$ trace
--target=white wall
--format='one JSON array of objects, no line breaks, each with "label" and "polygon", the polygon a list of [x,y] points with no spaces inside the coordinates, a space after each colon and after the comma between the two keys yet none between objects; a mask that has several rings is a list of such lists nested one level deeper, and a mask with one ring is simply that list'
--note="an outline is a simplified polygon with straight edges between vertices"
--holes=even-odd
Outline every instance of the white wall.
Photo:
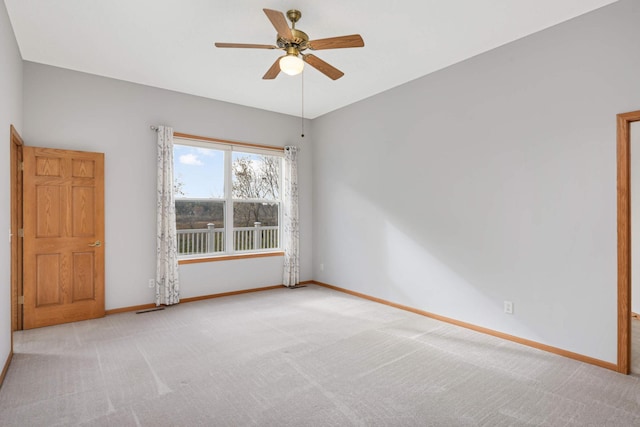
[{"label": "white wall", "polygon": [[631,308],[633,313],[640,313],[640,122],[633,122],[631,125],[631,138],[630,142],[631,162],[631,230],[632,234],[631,241],[631,251],[632,261],[631,269],[632,287],[632,299]]},{"label": "white wall", "polygon": [[[155,276],[155,239],[156,133],[148,129],[150,125],[166,124],[181,132],[238,141],[281,146],[290,144],[301,147],[299,170],[301,230],[301,281],[312,278],[311,251],[311,134],[300,139],[300,118],[293,117],[125,82],[33,63],[24,62],[24,139],[26,145],[105,152],[106,247],[106,309],[153,303],[153,290],[147,287],[148,279]],[[184,265],[180,267],[182,298],[278,284],[282,284],[282,257],[265,258]]]},{"label": "white wall", "polygon": [[11,350],[11,309],[10,260],[10,145],[10,125],[13,124],[19,132],[22,132],[22,61],[8,16],[4,2],[0,2],[0,158],[3,162],[0,170],[0,238],[0,290],[2,297],[0,297],[0,348],[0,372]]},{"label": "white wall", "polygon": [[[312,121],[314,140],[314,276],[317,280],[610,362],[616,363],[617,310],[616,233],[616,113],[640,109],[638,90],[640,67],[637,42],[640,38],[640,1],[625,0],[494,50]],[[503,314],[503,300],[514,302],[514,315]]]}]

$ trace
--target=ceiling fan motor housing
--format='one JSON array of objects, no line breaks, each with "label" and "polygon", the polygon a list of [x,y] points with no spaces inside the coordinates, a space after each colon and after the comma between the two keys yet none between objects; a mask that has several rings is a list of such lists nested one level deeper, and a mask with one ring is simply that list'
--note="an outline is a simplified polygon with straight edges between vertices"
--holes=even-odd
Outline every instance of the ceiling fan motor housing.
[{"label": "ceiling fan motor housing", "polygon": [[292,40],[288,40],[278,36],[277,43],[277,47],[285,49],[292,46],[297,48],[299,52],[308,48],[308,44],[309,38],[307,34],[302,31],[295,29],[291,29],[291,31],[293,38]]}]

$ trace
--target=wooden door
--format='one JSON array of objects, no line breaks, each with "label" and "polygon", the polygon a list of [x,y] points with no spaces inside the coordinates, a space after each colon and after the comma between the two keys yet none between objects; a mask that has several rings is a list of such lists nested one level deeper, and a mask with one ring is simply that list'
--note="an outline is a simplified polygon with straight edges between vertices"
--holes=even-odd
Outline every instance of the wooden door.
[{"label": "wooden door", "polygon": [[100,317],[104,315],[104,154],[31,147],[25,146],[23,179],[24,191],[24,257],[23,289],[24,293],[23,322],[24,329],[39,327]]}]

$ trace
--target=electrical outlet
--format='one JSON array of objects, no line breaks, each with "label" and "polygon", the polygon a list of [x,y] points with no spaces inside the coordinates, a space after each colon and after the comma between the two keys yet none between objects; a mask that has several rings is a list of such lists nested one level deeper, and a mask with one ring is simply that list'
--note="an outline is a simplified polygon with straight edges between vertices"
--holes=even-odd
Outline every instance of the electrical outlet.
[{"label": "electrical outlet", "polygon": [[154,288],[155,286],[155,279],[149,279],[148,283],[148,287],[150,288]]},{"label": "electrical outlet", "polygon": [[324,264],[321,263],[319,267],[320,267],[320,271],[323,271],[324,269]]},{"label": "electrical outlet", "polygon": [[504,313],[509,314],[513,314],[513,302],[504,300]]}]

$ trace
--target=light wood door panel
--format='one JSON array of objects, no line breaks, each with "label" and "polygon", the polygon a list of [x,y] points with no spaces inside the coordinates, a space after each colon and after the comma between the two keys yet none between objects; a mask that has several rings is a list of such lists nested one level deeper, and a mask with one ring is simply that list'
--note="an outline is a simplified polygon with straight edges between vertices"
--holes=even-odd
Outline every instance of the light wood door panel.
[{"label": "light wood door panel", "polygon": [[24,328],[26,329],[100,317],[104,315],[104,154],[31,147],[24,146]]}]

